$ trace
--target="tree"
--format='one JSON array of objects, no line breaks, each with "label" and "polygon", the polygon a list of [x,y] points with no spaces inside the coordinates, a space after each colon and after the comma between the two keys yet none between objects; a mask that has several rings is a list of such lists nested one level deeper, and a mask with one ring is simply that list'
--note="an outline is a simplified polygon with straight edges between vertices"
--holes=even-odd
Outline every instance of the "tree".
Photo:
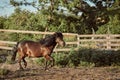
[{"label": "tree", "polygon": [[0,19],[0,29],[2,29],[6,26],[4,24],[6,20],[6,18],[1,16]]},{"label": "tree", "polygon": [[120,26],[119,28],[120,24],[120,1],[116,0],[115,0],[114,4],[109,8],[107,12],[106,12],[109,17],[109,19],[110,19],[108,23],[100,27],[98,31],[96,32],[99,33],[104,33],[102,34],[108,33],[108,27],[110,32],[110,33],[115,34],[120,34]]},{"label": "tree", "polygon": [[[17,0],[10,0],[10,2],[14,7],[24,5],[28,6],[32,5],[33,7],[37,8],[37,9],[42,15],[43,16],[47,16],[45,17],[46,21],[42,21],[45,23],[44,28],[45,26],[47,30],[63,30],[63,32],[76,32],[80,34],[83,33],[92,33],[92,29],[93,30],[96,32],[100,26],[107,24],[109,21],[110,23],[110,16],[114,16],[111,14],[119,14],[113,11],[117,10],[116,11],[120,9],[120,4],[119,0],[38,0],[31,2],[30,2],[27,0],[15,1]],[[38,2],[40,4],[35,4]],[[93,4],[93,6],[90,5]],[[92,4],[89,4],[90,3]],[[82,15],[79,15],[80,14]]]}]

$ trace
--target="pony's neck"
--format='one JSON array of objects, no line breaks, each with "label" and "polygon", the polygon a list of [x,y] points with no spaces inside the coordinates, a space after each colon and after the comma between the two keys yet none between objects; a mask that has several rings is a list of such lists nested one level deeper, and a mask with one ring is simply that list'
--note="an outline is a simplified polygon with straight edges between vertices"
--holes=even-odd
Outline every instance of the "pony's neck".
[{"label": "pony's neck", "polygon": [[51,36],[45,38],[39,41],[41,45],[48,47],[53,46],[53,49],[55,47],[57,43],[56,42],[56,38],[55,37],[51,35]]}]

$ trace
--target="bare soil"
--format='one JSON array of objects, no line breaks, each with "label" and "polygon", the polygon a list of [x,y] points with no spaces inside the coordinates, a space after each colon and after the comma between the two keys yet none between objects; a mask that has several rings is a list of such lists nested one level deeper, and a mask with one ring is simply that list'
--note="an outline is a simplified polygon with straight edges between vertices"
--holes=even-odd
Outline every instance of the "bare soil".
[{"label": "bare soil", "polygon": [[36,64],[32,63],[29,62],[27,68],[23,70],[18,70],[19,66],[18,67],[18,63],[14,64],[10,64],[4,63],[0,64],[0,68],[10,69],[9,70],[11,71],[6,75],[0,75],[0,80],[120,80],[120,67],[91,67],[93,68],[87,67],[71,68],[66,68],[68,67],[63,68],[55,67],[51,68],[47,71],[44,71],[43,68]]}]

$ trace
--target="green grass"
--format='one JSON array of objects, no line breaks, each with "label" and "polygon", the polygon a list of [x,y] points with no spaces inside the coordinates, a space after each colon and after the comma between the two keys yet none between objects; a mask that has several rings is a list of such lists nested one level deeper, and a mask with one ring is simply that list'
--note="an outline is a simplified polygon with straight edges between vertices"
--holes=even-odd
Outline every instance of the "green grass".
[{"label": "green grass", "polygon": [[0,75],[7,75],[9,72],[9,70],[5,69],[0,69]]}]

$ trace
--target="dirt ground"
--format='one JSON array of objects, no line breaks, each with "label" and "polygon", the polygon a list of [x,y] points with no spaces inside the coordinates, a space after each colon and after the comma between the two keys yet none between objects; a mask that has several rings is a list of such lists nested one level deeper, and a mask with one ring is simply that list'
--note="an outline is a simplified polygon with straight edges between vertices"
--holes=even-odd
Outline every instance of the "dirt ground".
[{"label": "dirt ground", "polygon": [[68,67],[62,68],[54,67],[49,69],[48,71],[44,71],[42,67],[41,67],[36,64],[30,63],[29,61],[27,68],[23,70],[18,70],[18,63],[14,64],[8,64],[6,63],[0,64],[1,65],[0,69],[1,68],[9,69],[11,71],[6,75],[0,75],[0,80],[120,80],[120,67],[91,67],[93,68],[87,67],[71,68],[66,68]]}]

